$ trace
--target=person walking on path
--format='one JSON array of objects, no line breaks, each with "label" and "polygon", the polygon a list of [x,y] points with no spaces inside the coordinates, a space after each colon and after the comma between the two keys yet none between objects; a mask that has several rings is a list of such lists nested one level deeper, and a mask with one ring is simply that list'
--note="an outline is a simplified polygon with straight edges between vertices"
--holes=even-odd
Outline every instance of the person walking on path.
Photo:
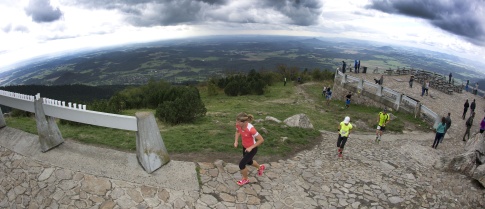
[{"label": "person walking on path", "polygon": [[409,83],[409,87],[412,88],[414,80],[414,75],[411,75],[410,78]]},{"label": "person walking on path", "polygon": [[239,167],[241,171],[242,176],[241,180],[237,181],[237,184],[241,186],[245,184],[249,183],[248,174],[248,169],[245,165],[251,165],[258,169],[258,175],[261,176],[265,169],[265,165],[257,163],[253,158],[256,154],[258,150],[258,146],[262,144],[264,141],[263,137],[261,136],[255,128],[250,122],[254,119],[253,115],[244,113],[239,113],[236,118],[236,127],[234,147],[237,148],[239,136],[241,136],[242,145],[243,149],[243,157],[239,163]]},{"label": "person walking on path", "polygon": [[326,97],[326,104],[329,105],[332,95],[332,93],[331,88],[327,88]]},{"label": "person walking on path", "polygon": [[352,128],[352,126],[350,123],[350,117],[348,116],[347,115],[344,119],[344,121],[340,122],[338,129],[339,135],[337,142],[338,152],[338,157],[342,157],[343,150],[348,138]]},{"label": "person walking on path", "polygon": [[426,86],[427,80],[424,80],[422,84],[422,92],[421,96],[423,96],[425,92],[427,92]]},{"label": "person walking on path", "polygon": [[377,120],[378,124],[376,132],[376,141],[378,144],[381,140],[382,135],[385,130],[387,123],[389,123],[390,119],[390,117],[388,113],[387,112],[387,108],[383,108],[385,109],[381,112],[379,112]]},{"label": "person walking on path", "polygon": [[485,130],[485,117],[484,117],[481,122],[480,125],[480,133],[482,134]]},{"label": "person walking on path", "polygon": [[322,90],[322,95],[325,99],[326,97],[327,87],[324,86]]},{"label": "person walking on path", "polygon": [[452,73],[450,71],[449,78],[449,84],[451,84],[452,77]]},{"label": "person walking on path", "polygon": [[444,132],[443,136],[440,140],[440,143],[442,143],[444,137],[447,132],[451,126],[451,119],[450,117],[451,113],[448,113],[448,115],[445,119],[446,124],[446,128]]},{"label": "person walking on path", "polygon": [[350,105],[352,93],[349,91],[347,95],[345,96],[346,100],[345,105],[346,103],[346,107],[347,109]]},{"label": "person walking on path", "polygon": [[469,104],[468,99],[466,99],[466,102],[464,104],[464,109],[462,117],[463,121],[465,119],[467,111],[470,105]]},{"label": "person walking on path", "polygon": [[475,100],[475,98],[470,105],[470,111],[471,109],[470,115],[475,112],[476,105]]},{"label": "person walking on path", "polygon": [[446,131],[446,121],[445,117],[442,117],[441,122],[436,129],[436,132],[435,139],[432,146],[435,149],[437,149],[438,144],[439,144],[441,139],[443,138]]},{"label": "person walking on path", "polygon": [[[473,121],[475,113],[472,113],[470,117],[467,120],[465,124],[466,125],[466,129],[465,133],[463,137],[463,141],[465,141],[469,140],[470,134],[470,130],[473,124]],[[467,138],[467,140],[465,140],[465,136],[469,136]]]}]

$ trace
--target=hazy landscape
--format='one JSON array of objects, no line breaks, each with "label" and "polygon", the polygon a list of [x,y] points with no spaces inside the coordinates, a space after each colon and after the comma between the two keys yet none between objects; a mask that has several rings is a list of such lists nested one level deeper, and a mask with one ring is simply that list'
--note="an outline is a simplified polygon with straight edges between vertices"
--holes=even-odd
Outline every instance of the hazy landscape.
[{"label": "hazy landscape", "polygon": [[377,67],[382,70],[387,69],[406,68],[423,69],[447,75],[452,72],[457,81],[469,79],[472,83],[485,77],[484,72],[477,70],[484,67],[467,60],[445,54],[413,48],[394,46],[378,43],[346,39],[331,39],[283,36],[212,36],[208,37],[155,42],[120,46],[43,59],[39,58],[19,67],[0,73],[0,86],[17,85],[68,85],[72,84],[101,85],[137,85],[144,84],[150,79],[162,79],[172,83],[193,83],[207,80],[208,78],[224,76],[235,73],[246,73],[253,69],[260,71],[275,71],[278,66],[295,67],[302,71],[316,69],[333,71],[345,61],[348,66],[353,66],[355,60],[361,60],[361,67],[367,67],[371,72]]}]

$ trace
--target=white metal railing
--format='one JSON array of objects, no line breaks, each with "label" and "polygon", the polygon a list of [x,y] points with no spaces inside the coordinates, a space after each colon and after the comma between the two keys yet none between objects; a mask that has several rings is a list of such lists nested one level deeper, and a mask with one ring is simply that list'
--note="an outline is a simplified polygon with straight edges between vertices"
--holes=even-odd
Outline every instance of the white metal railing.
[{"label": "white metal railing", "polygon": [[[383,87],[382,90],[382,96],[393,103],[398,105],[403,101],[408,105],[414,107],[419,106],[418,102],[404,95],[402,96],[402,100],[398,101],[397,97],[400,96],[400,93],[394,90],[389,88]],[[433,126],[435,129],[440,119],[438,114],[437,114],[427,107],[423,105],[421,105],[421,113],[422,113],[427,117],[434,123]],[[380,87],[380,85],[370,82],[364,80],[363,84],[363,88],[366,89],[366,87],[372,87],[378,90],[376,92],[377,95],[377,92]],[[357,80],[358,82],[362,79],[348,75],[347,74],[346,79],[354,81]],[[338,76],[343,77],[346,75],[337,70],[336,79]],[[387,99],[388,97],[393,99]],[[370,92],[372,91],[367,91]]]},{"label": "white metal railing", "polygon": [[[66,120],[82,123],[105,127],[125,130],[134,131],[138,130],[136,117],[94,111],[86,110],[86,105],[78,104],[69,102],[66,107],[66,102],[45,98],[43,98],[43,108],[46,116],[49,116]],[[0,104],[24,111],[35,113],[34,99],[39,99],[40,95],[33,96],[20,94],[1,90],[0,93]]]},{"label": "white metal railing", "polygon": [[411,106],[416,107],[418,103],[414,100],[404,95],[403,94],[402,100],[406,103]]},{"label": "white metal railing", "polygon": [[348,82],[359,82],[361,79],[351,76],[349,76],[346,78],[350,81]]}]

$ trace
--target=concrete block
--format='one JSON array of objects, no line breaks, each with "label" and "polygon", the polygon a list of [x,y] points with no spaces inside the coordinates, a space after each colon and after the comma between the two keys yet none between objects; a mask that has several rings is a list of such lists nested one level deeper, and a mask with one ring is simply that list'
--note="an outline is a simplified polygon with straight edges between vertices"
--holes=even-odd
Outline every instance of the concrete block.
[{"label": "concrete block", "polygon": [[42,99],[34,100],[35,111],[35,115],[37,127],[39,137],[39,141],[41,148],[41,152],[45,152],[63,143],[64,140],[56,123],[55,118],[48,116],[46,116],[43,107]]},{"label": "concrete block", "polygon": [[135,114],[137,121],[138,130],[136,134],[136,150],[138,160],[147,173],[151,173],[169,162],[170,158],[167,151],[162,138],[157,124],[155,118],[152,113],[148,112],[139,112]]},{"label": "concrete block", "polygon": [[2,111],[0,107],[0,128],[2,128],[6,126],[6,124]]}]

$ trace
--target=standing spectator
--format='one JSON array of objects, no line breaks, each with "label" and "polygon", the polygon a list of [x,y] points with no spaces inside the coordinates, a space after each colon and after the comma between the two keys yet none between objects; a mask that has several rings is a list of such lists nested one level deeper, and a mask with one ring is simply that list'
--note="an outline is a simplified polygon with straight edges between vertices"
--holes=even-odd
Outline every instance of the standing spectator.
[{"label": "standing spectator", "polygon": [[332,95],[332,93],[331,88],[327,88],[326,97],[327,102],[326,100],[327,105],[329,105]]},{"label": "standing spectator", "polygon": [[349,136],[352,126],[350,123],[350,117],[348,116],[346,116],[342,122],[339,125],[338,129],[339,135],[337,143],[338,151],[338,157],[342,157],[342,153],[345,145]]},{"label": "standing spectator", "polygon": [[262,144],[264,141],[263,137],[258,133],[254,126],[250,123],[254,118],[251,114],[239,113],[236,118],[236,127],[234,147],[237,148],[239,136],[241,136],[243,150],[243,157],[239,163],[239,167],[243,178],[236,183],[241,186],[245,184],[249,183],[248,175],[249,171],[246,165],[251,165],[258,169],[258,175],[261,176],[265,170],[265,166],[262,164],[258,164],[253,158],[256,154],[258,150],[258,146]]},{"label": "standing spectator", "polygon": [[346,100],[346,104],[345,102],[346,105],[346,107],[347,109],[350,105],[352,93],[349,91],[347,95],[345,96]]},{"label": "standing spectator", "polygon": [[325,99],[326,97],[327,87],[324,86],[322,91],[322,95]]},{"label": "standing spectator", "polygon": [[411,75],[410,77],[409,84],[410,88],[412,88],[414,80],[414,75]]},{"label": "standing spectator", "polygon": [[[473,124],[473,121],[475,113],[472,113],[470,117],[467,120],[465,124],[466,126],[466,131],[463,137],[463,141],[465,141],[469,140],[470,134],[470,130]],[[468,136],[467,140],[465,140],[465,136]]]},{"label": "standing spectator", "polygon": [[463,119],[464,120],[466,116],[467,111],[470,105],[469,106],[468,98],[464,104],[464,109],[462,117]]},{"label": "standing spectator", "polygon": [[378,124],[376,132],[376,140],[374,140],[378,143],[380,142],[381,138],[382,135],[385,130],[385,128],[387,124],[390,120],[390,116],[387,112],[387,108],[384,108],[382,112],[379,112],[378,117],[378,121],[377,119]]},{"label": "standing spectator", "polygon": [[452,77],[452,73],[450,71],[449,78],[449,84],[451,84]]},{"label": "standing spectator", "polygon": [[286,76],[284,79],[284,86],[286,86],[287,80]]},{"label": "standing spectator", "polygon": [[448,115],[445,119],[446,125],[446,129],[445,129],[443,137],[440,139],[440,143],[442,143],[442,141],[445,135],[451,126],[451,119],[450,117],[451,113],[448,113]]},{"label": "standing spectator", "polygon": [[466,92],[468,92],[469,80],[467,80],[465,88]]},{"label": "standing spectator", "polygon": [[346,65],[345,61],[342,61],[343,64],[342,65],[343,73],[345,73]]},{"label": "standing spectator", "polygon": [[435,150],[437,148],[438,144],[439,144],[441,139],[444,137],[444,133],[446,132],[446,126],[445,117],[442,117],[441,122],[436,129],[436,132],[435,139],[432,146]]},{"label": "standing spectator", "polygon": [[358,60],[357,67],[357,72],[355,73],[359,73],[360,71],[360,60]]},{"label": "standing spectator", "polygon": [[357,72],[358,64],[358,60],[355,60],[354,65],[354,72]]},{"label": "standing spectator", "polygon": [[379,80],[379,85],[383,85],[383,81],[384,79],[382,74]]},{"label": "standing spectator", "polygon": [[472,103],[470,105],[470,111],[471,109],[470,115],[473,113],[475,113],[476,103],[475,102],[475,98]]},{"label": "standing spectator", "polygon": [[478,83],[478,81],[475,85],[475,93],[473,94],[477,95],[478,89],[478,85],[479,87]]},{"label": "standing spectator", "polygon": [[484,117],[481,122],[480,125],[480,133],[483,133],[485,130],[485,117]]},{"label": "standing spectator", "polygon": [[430,84],[428,80],[425,80],[425,88],[426,96],[428,96],[428,93]]}]

